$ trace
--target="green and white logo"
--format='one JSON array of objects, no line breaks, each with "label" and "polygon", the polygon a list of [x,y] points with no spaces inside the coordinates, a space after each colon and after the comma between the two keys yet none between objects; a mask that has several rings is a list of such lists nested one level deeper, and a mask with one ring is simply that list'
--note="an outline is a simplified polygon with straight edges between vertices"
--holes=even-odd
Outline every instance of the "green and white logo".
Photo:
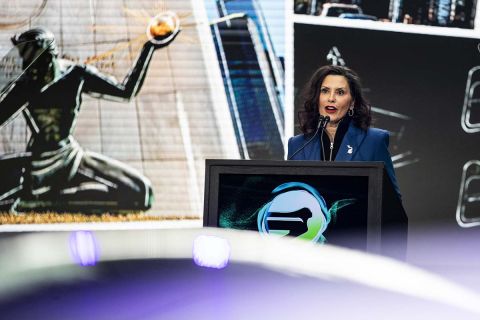
[{"label": "green and white logo", "polygon": [[289,182],[280,185],[273,190],[274,198],[259,209],[257,218],[258,230],[262,233],[283,236],[288,235],[314,242],[325,242],[326,240],[323,234],[326,230],[339,209],[353,203],[355,199],[346,199],[337,201],[333,203],[330,209],[328,209],[325,200],[316,189],[306,183],[296,182]]}]

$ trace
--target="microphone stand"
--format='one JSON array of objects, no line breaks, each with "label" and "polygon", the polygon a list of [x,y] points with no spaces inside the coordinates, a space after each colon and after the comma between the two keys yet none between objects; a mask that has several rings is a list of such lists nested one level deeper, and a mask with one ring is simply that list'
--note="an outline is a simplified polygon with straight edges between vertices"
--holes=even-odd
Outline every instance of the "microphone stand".
[{"label": "microphone stand", "polygon": [[321,149],[322,161],[326,161],[326,158],[324,152],[323,135],[325,129],[327,125],[330,120],[330,118],[329,116],[325,116],[324,119],[323,123],[321,127],[322,130],[321,131],[320,139],[321,145]]},{"label": "microphone stand", "polygon": [[321,115],[320,115],[318,124],[315,132],[313,136],[297,150],[286,160],[290,160],[308,145],[317,135],[320,129],[322,129],[322,135],[327,123],[330,121],[330,117],[328,116],[324,117]]}]

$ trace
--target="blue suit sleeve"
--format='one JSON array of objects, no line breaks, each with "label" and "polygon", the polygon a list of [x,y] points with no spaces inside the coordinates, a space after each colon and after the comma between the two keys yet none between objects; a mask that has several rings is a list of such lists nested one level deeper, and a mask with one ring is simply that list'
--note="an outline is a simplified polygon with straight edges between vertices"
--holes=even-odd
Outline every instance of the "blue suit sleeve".
[{"label": "blue suit sleeve", "polygon": [[287,156],[287,160],[288,160],[293,152],[293,137],[290,137],[288,141]]},{"label": "blue suit sleeve", "polygon": [[389,143],[389,136],[388,132],[384,131],[384,133],[378,146],[375,154],[375,158],[379,160],[384,162],[386,171],[389,177],[395,191],[401,200],[401,196],[394,169],[392,160],[388,149]]},{"label": "blue suit sleeve", "polygon": [[[294,160],[306,160],[303,152],[301,151],[297,153],[296,154],[297,150],[301,149],[305,141],[303,137],[303,135],[299,135],[289,138],[288,142],[287,159]],[[296,155],[291,159],[289,158],[294,154]]]}]

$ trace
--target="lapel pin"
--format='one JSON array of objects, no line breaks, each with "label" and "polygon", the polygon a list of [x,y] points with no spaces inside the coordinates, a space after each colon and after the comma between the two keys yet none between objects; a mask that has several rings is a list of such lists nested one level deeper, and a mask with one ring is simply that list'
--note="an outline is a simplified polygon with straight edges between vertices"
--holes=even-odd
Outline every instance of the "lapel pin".
[{"label": "lapel pin", "polygon": [[353,152],[353,147],[352,147],[349,145],[347,145],[348,150],[347,151],[348,154],[352,154]]}]

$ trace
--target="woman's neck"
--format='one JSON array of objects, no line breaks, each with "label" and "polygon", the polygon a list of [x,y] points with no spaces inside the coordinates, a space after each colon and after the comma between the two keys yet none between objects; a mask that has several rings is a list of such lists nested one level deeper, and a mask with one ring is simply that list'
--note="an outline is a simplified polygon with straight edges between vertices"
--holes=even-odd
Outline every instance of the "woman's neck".
[{"label": "woman's neck", "polygon": [[340,121],[335,123],[330,122],[327,124],[326,131],[331,142],[333,142],[335,137],[336,132],[338,128]]}]

